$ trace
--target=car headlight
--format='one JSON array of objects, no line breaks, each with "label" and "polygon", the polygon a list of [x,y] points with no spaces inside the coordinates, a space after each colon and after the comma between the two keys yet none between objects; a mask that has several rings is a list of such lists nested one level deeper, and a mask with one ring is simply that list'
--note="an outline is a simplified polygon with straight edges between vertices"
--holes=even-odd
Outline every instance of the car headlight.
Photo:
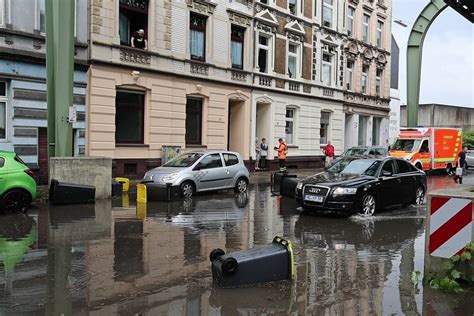
[{"label": "car headlight", "polygon": [[332,194],[333,196],[344,195],[352,195],[357,193],[357,188],[345,188],[339,187],[335,189]]},{"label": "car headlight", "polygon": [[162,178],[162,182],[166,183],[168,182],[172,182],[178,178],[179,174],[180,173],[176,172],[165,176]]},{"label": "car headlight", "polygon": [[302,183],[304,182],[299,182],[296,187],[298,191],[299,190],[302,190],[304,184]]}]

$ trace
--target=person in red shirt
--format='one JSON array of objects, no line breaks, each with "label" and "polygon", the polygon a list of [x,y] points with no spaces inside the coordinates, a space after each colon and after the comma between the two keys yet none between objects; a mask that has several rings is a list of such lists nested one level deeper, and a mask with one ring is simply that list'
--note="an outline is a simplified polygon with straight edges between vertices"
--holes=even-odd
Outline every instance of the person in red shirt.
[{"label": "person in red shirt", "polygon": [[323,147],[323,153],[325,156],[325,165],[326,167],[330,165],[332,162],[334,158],[334,151],[335,151],[334,147],[331,143],[331,141],[328,141],[327,145]]}]

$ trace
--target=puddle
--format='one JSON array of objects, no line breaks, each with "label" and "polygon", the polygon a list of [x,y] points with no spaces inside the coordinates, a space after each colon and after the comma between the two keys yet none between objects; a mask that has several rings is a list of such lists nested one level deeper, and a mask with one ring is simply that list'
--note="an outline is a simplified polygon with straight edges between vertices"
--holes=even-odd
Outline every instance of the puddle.
[{"label": "puddle", "polygon": [[[126,315],[139,313],[181,315],[250,315],[265,314],[320,315],[349,314],[372,315],[437,313],[443,315],[461,313],[474,314],[474,306],[467,304],[473,292],[455,296],[412,285],[411,272],[423,270],[424,242],[424,219],[417,209],[395,210],[370,219],[354,216],[350,218],[334,218],[300,214],[294,200],[272,196],[268,184],[253,185],[247,195],[235,195],[231,192],[202,195],[189,200],[170,203],[154,202],[137,210],[132,196],[94,205],[58,207],[40,206],[38,210],[28,215],[2,216],[0,222],[0,313],[69,314],[77,313]],[[271,242],[275,235],[285,236],[294,243],[297,280],[293,282],[281,282],[259,286],[224,290],[212,286],[208,255],[213,248],[221,248],[229,252],[246,249]]]}]

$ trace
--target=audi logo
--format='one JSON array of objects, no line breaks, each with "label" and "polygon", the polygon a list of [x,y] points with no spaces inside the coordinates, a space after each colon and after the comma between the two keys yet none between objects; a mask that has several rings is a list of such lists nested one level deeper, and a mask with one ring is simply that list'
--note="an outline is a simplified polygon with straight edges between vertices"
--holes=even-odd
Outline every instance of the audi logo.
[{"label": "audi logo", "polygon": [[321,190],[317,188],[313,188],[309,189],[310,194],[311,193],[313,193],[317,194],[321,192]]}]

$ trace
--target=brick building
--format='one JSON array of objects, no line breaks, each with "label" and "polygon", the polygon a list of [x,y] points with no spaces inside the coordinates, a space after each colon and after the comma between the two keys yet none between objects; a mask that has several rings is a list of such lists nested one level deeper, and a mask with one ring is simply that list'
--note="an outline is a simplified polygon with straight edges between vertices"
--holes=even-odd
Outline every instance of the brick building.
[{"label": "brick building", "polygon": [[[357,1],[313,0],[210,1],[204,0],[169,1],[165,0],[129,0],[111,1],[97,0],[90,2],[90,57],[86,143],[86,154],[113,157],[115,174],[141,177],[146,169],[160,165],[163,145],[179,146],[186,151],[200,149],[226,149],[239,151],[247,162],[255,158],[254,139],[266,137],[271,148],[281,136],[290,145],[289,163],[298,166],[315,166],[321,163],[321,146],[331,139],[338,155],[346,147],[359,144],[384,144],[388,127],[390,72],[390,40],[391,2],[364,0]],[[140,29],[144,29],[148,42],[147,50],[130,47],[133,34]]]}]

